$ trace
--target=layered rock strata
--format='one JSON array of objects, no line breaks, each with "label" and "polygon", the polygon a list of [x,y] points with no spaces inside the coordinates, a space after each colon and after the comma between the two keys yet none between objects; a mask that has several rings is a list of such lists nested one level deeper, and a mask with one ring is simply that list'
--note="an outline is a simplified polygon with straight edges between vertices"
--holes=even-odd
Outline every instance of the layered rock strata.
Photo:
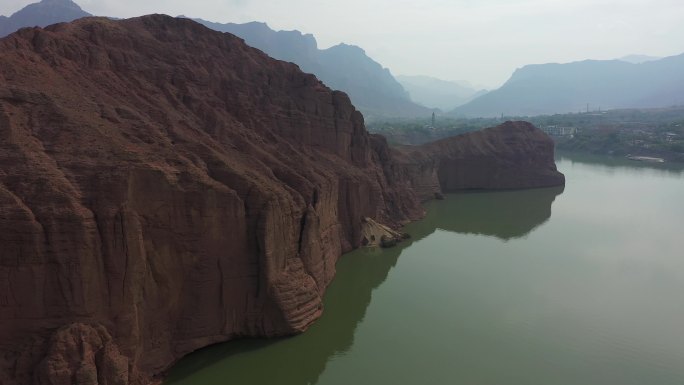
[{"label": "layered rock strata", "polygon": [[[431,148],[393,151],[382,138],[367,134],[361,116],[344,93],[333,91],[292,64],[274,60],[231,35],[211,31],[189,20],[156,15],[120,21],[94,17],[44,28],[23,29],[0,41],[0,326],[0,384],[146,384],[187,353],[207,345],[244,336],[276,336],[304,331],[322,312],[321,296],[335,273],[335,263],[341,254],[362,244],[365,217],[393,228],[424,215],[419,202],[447,168],[426,171],[430,161],[448,168],[447,159],[457,162],[456,145],[435,146],[440,155],[429,155]],[[517,155],[522,168],[531,164],[522,152]],[[503,145],[492,138],[487,146]]]},{"label": "layered rock strata", "polygon": [[393,164],[410,181],[412,190],[418,194],[421,200],[426,200],[441,197],[443,193],[467,190],[491,190],[533,188],[563,185],[565,181],[563,174],[558,172],[554,160],[554,143],[551,138],[528,122],[516,121],[508,121],[498,126],[456,136],[419,146],[404,146],[391,148]]}]

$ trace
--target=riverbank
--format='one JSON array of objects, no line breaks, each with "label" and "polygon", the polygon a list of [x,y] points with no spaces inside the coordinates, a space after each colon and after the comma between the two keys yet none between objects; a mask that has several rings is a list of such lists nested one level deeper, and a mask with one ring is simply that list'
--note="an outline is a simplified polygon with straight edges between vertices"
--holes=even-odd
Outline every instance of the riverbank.
[{"label": "riverbank", "polygon": [[355,383],[411,385],[419,383],[504,383],[510,385],[538,383],[602,385],[608,383],[670,385],[684,382],[684,337],[678,332],[684,320],[684,310],[676,306],[684,286],[679,230],[684,224],[684,208],[679,200],[684,192],[684,171],[613,157],[560,154],[556,157],[559,170],[565,173],[568,181],[566,188],[450,194],[442,201],[429,201],[425,218],[404,228],[414,236],[394,249],[360,249],[343,256],[337,264],[338,273],[324,299],[325,311],[321,319],[302,335],[276,340],[246,340],[207,348],[184,359],[171,371],[167,385],[222,385],[228,380],[256,385],[333,385]]}]

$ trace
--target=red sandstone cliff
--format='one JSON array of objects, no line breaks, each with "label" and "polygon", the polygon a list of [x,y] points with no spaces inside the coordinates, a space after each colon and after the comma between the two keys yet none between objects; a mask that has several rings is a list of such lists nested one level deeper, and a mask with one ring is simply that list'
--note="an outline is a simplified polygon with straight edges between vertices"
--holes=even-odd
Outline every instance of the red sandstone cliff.
[{"label": "red sandstone cliff", "polygon": [[420,146],[403,146],[391,149],[394,168],[399,168],[411,182],[411,187],[422,200],[432,199],[438,194],[463,190],[479,190],[534,188],[561,185],[565,182],[563,174],[557,171],[554,160],[554,142],[550,137],[529,123],[520,121],[516,122],[509,121],[498,126],[447,138]]},{"label": "red sandstone cliff", "polygon": [[[214,32],[188,20],[156,15],[122,21],[94,18],[38,29],[24,29],[0,41],[0,324],[0,384],[144,384],[188,352],[210,344],[242,336],[272,336],[304,331],[322,312],[321,296],[334,275],[338,255],[361,244],[363,218],[369,217],[394,226],[423,215],[414,187],[422,185],[412,165],[460,157],[411,153],[397,154],[381,138],[367,135],[362,118],[343,93],[332,91],[292,64],[274,60],[231,35]],[[446,145],[436,150],[444,154],[461,153]],[[523,151],[517,154],[521,167],[529,166]],[[491,150],[502,144],[490,139]]]},{"label": "red sandstone cliff", "polygon": [[[359,245],[361,217],[373,217],[396,223],[419,217],[422,211],[412,195],[391,190],[375,161],[361,117],[343,93],[330,91],[313,76],[301,73],[295,65],[271,59],[231,35],[213,32],[193,22],[159,15],[123,21],[87,19],[42,29],[25,29],[1,41],[0,74],[1,169],[0,180],[0,342],[7,363],[2,372],[19,383],[68,383],[93,376],[139,382],[151,373],[159,373],[183,354],[209,344],[239,336],[285,334],[303,330],[321,313],[321,294],[334,275],[338,255]],[[385,197],[401,200],[400,210],[386,205]]]}]

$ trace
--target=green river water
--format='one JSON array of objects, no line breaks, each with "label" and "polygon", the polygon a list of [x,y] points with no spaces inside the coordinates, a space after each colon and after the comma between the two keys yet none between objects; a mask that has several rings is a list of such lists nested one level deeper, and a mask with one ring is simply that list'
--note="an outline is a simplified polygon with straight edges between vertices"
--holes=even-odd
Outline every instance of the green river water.
[{"label": "green river water", "polygon": [[449,194],[445,200],[427,203],[428,217],[405,228],[414,237],[397,248],[384,250],[362,249],[343,256],[337,266],[337,276],[326,293],[324,316],[303,335],[283,339],[237,341],[202,349],[179,362],[170,373],[165,385],[310,385],[402,385],[407,384],[524,385],[684,385],[684,173],[680,170],[619,159],[561,155],[556,163],[567,179],[567,187],[519,191]]}]

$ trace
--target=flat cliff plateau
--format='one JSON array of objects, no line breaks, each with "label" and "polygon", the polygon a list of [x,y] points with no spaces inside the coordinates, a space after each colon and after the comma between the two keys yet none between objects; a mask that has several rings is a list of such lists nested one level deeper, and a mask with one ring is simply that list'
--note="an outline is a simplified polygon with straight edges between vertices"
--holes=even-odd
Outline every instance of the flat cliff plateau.
[{"label": "flat cliff plateau", "polygon": [[[22,29],[0,41],[0,384],[145,384],[155,382],[177,359],[198,348],[240,337],[285,335],[304,331],[322,312],[321,296],[335,274],[335,263],[341,254],[361,245],[367,218],[394,229],[425,214],[419,202],[441,192],[440,183],[447,183],[447,190],[461,188],[536,187],[562,183],[562,175],[554,171],[552,142],[521,122],[469,139],[455,138],[413,149],[391,149],[382,137],[367,134],[362,117],[344,93],[333,91],[293,64],[274,60],[230,34],[217,33],[189,20],[153,15],[127,20],[89,18],[47,27]],[[482,177],[470,177],[465,166],[451,177],[448,170],[471,158]],[[495,169],[501,183],[473,184]],[[526,178],[516,183],[504,172],[517,172]],[[492,159],[510,155],[505,162]]]}]

